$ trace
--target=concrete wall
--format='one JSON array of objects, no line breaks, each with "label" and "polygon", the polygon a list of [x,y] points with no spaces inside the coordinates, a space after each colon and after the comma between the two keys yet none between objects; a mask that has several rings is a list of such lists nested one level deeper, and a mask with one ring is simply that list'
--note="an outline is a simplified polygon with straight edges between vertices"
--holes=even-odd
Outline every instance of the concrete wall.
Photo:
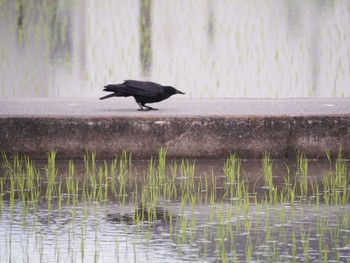
[{"label": "concrete wall", "polygon": [[10,154],[19,153],[28,154],[34,158],[46,158],[47,153],[53,150],[58,150],[58,158],[82,158],[86,150],[96,151],[99,158],[112,158],[123,150],[131,152],[134,157],[145,158],[156,155],[161,147],[168,147],[168,157],[211,158],[225,158],[231,153],[236,152],[241,158],[260,158],[265,151],[269,152],[272,157],[281,158],[294,157],[297,149],[304,153],[310,158],[324,158],[327,149],[335,158],[341,146],[345,156],[350,157],[350,118],[345,116],[273,117],[244,117],[216,116],[202,117],[198,116],[190,117],[154,117],[150,116],[138,117],[7,117],[0,118],[0,148]]}]

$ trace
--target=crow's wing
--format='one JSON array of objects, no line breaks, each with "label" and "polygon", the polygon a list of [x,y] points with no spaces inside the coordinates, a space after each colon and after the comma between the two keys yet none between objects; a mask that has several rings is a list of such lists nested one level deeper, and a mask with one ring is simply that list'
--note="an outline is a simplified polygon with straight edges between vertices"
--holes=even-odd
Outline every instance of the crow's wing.
[{"label": "crow's wing", "polygon": [[158,95],[163,93],[164,89],[163,86],[157,83],[151,82],[147,82],[132,80],[126,80],[123,85],[125,86],[125,91],[129,93],[133,93],[132,95],[142,96],[147,97],[154,97]]}]

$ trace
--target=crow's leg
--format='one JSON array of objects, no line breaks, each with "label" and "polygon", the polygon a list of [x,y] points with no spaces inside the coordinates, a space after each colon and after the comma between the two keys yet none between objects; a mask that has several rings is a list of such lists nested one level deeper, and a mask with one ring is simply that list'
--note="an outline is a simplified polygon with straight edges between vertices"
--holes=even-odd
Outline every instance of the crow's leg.
[{"label": "crow's leg", "polygon": [[144,105],[144,103],[137,102],[137,103],[139,106],[140,107],[139,111],[144,111],[155,110],[159,110],[154,108],[153,108],[149,106]]},{"label": "crow's leg", "polygon": [[147,111],[147,109],[144,109],[143,106],[145,105],[143,105],[139,102],[136,101],[140,108],[140,109],[137,110],[142,111]]}]

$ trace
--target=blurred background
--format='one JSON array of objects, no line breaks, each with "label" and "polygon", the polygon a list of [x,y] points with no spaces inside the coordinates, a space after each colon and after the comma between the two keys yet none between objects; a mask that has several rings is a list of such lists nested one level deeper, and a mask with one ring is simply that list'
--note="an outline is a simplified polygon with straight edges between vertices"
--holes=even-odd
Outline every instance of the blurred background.
[{"label": "blurred background", "polygon": [[102,95],[102,87],[109,83],[119,83],[126,79],[150,80],[166,85],[171,85],[187,93],[186,97],[197,98],[286,98],[309,97],[350,97],[350,0],[165,0],[0,0],[0,97],[98,97]]}]

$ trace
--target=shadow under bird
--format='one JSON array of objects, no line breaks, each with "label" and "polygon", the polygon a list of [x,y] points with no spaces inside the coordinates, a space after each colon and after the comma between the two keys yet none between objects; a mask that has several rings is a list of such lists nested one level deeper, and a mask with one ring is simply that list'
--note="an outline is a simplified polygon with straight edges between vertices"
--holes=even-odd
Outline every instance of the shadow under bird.
[{"label": "shadow under bird", "polygon": [[164,100],[175,94],[186,94],[170,86],[164,86],[157,83],[133,80],[127,80],[120,84],[109,84],[104,87],[103,91],[114,92],[99,99],[101,100],[113,97],[126,97],[133,96],[140,108],[139,111],[158,110],[144,104],[159,102]]}]

